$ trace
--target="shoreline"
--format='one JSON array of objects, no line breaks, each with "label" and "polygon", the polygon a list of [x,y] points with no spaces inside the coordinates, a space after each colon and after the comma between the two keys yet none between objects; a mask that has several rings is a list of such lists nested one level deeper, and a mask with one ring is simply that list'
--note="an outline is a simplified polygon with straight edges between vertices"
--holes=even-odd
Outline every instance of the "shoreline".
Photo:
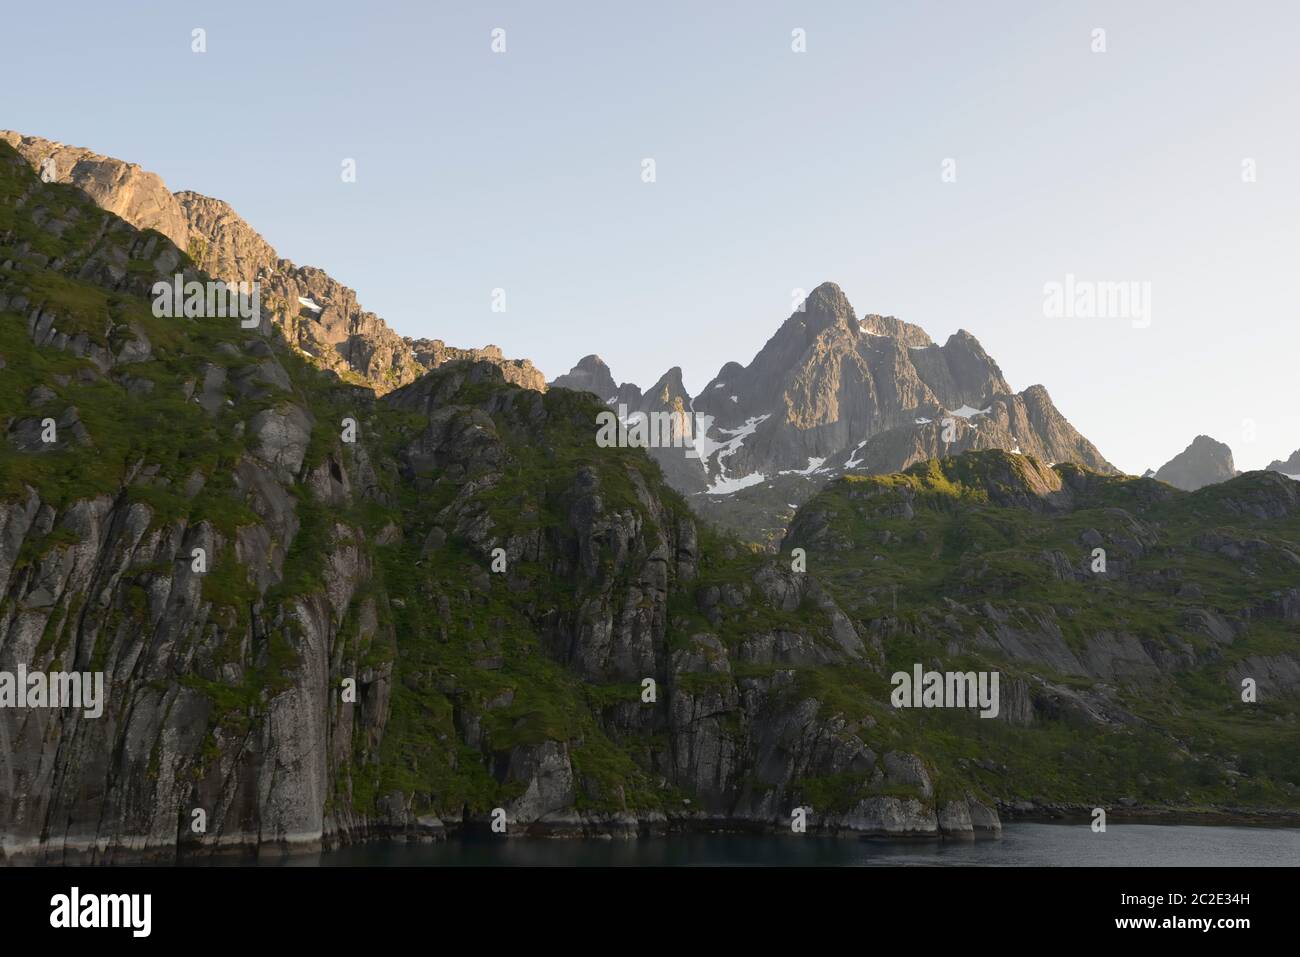
[{"label": "shoreline", "polygon": [[[641,842],[693,836],[732,835],[759,838],[812,838],[910,844],[966,843],[999,840],[1006,825],[1031,824],[1078,826],[1091,824],[1093,809],[1081,804],[996,803],[1000,826],[959,832],[875,831],[812,825],[803,834],[795,835],[786,828],[755,820],[656,815],[642,820],[629,815],[613,828],[569,819],[533,822],[502,835],[494,835],[486,824],[479,820],[447,822],[425,816],[411,827],[364,823],[359,826],[334,827],[318,835],[296,835],[290,840],[262,841],[228,837],[211,845],[193,844],[147,846],[68,841],[62,844],[10,845],[0,852],[0,866],[116,866],[120,865],[201,866],[211,860],[251,865],[312,855],[324,855],[367,845],[415,845],[499,839],[536,843],[559,841]],[[1140,825],[1280,829],[1300,829],[1300,810],[1270,809],[1193,809],[1135,805],[1106,808],[1106,826]]]},{"label": "shoreline", "polygon": [[[1172,808],[1161,806],[1121,806],[1105,807],[1107,824],[1154,824],[1190,826],[1222,826],[1300,828],[1300,810],[1272,809]],[[1003,823],[1091,823],[1093,809],[1085,805],[1069,804],[1033,804],[1029,802],[999,803],[997,809]]]}]

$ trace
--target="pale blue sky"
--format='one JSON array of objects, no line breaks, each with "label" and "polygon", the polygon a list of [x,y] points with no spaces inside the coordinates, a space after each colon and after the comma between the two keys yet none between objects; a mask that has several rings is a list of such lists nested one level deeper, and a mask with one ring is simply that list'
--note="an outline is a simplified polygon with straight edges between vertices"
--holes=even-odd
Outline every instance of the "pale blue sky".
[{"label": "pale blue sky", "polygon": [[[918,322],[940,341],[960,327],[975,333],[1017,389],[1041,381],[1070,420],[1124,470],[1158,466],[1204,431],[1231,445],[1240,468],[1257,468],[1300,447],[1300,333],[1295,278],[1300,272],[1300,8],[1295,2],[792,2],[250,3],[75,2],[10,6],[4,13],[6,82],[0,126],[92,148],[157,170],[171,186],[225,198],[285,256],[327,269],[400,332],[468,346],[494,342],[556,376],[589,351],[603,355],[617,378],[647,386],[674,363],[698,391],[726,360],[748,361],[791,310],[791,289],[836,280],[857,308]],[[1152,283],[1152,323],[1143,330],[1122,319],[1044,319],[1043,284],[1065,278]],[[208,53],[190,52],[192,28],[207,29]],[[357,183],[340,182],[342,158],[357,159]],[[508,53],[490,52],[490,31],[506,29]],[[807,30],[807,53],[790,52],[791,29]],[[508,312],[490,311],[492,288],[506,289]],[[657,183],[641,182],[642,158],[657,160]],[[1242,183],[1242,158],[1256,160],[1259,181]],[[1105,28],[1107,53],[1091,53],[1092,30]],[[957,182],[941,182],[940,163],[956,158]]]}]

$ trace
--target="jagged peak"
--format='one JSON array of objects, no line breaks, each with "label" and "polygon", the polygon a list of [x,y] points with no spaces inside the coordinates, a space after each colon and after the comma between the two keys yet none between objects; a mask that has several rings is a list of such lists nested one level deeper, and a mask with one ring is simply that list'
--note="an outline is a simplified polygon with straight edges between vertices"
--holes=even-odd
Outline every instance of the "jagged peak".
[{"label": "jagged peak", "polygon": [[648,394],[661,394],[666,391],[670,391],[675,394],[687,394],[682,379],[682,370],[680,366],[673,366],[663,374],[649,390]]},{"label": "jagged peak", "polygon": [[1274,460],[1266,468],[1271,471],[1277,471],[1289,474],[1300,474],[1300,449],[1298,449],[1285,460]]},{"label": "jagged peak", "polygon": [[[827,281],[818,285],[805,299],[803,316],[811,317],[808,325],[825,327],[835,321],[855,320],[855,311],[841,288],[836,283]],[[819,324],[815,319],[823,319]]]},{"label": "jagged peak", "polygon": [[1193,491],[1207,485],[1222,482],[1237,475],[1230,447],[1206,435],[1201,434],[1196,436],[1186,449],[1176,455],[1157,471],[1157,479],[1188,491]]},{"label": "jagged peak", "polygon": [[1044,404],[1053,405],[1053,401],[1047,388],[1043,384],[1036,383],[1027,387],[1018,394],[1027,401],[1031,401],[1037,404]]},{"label": "jagged peak", "polygon": [[828,280],[820,283],[810,292],[807,298],[811,299],[815,297],[820,298],[825,298],[834,300],[838,299],[847,302],[847,298],[842,289],[836,282]]},{"label": "jagged peak", "polygon": [[963,328],[959,328],[956,332],[952,333],[945,342],[945,346],[956,344],[969,346],[973,346],[982,350],[982,346],[978,338],[971,332]]},{"label": "jagged peak", "polygon": [[730,380],[743,375],[745,371],[745,367],[740,363],[736,361],[728,361],[720,368],[718,372],[708,384],[711,387],[716,384],[723,384]]}]

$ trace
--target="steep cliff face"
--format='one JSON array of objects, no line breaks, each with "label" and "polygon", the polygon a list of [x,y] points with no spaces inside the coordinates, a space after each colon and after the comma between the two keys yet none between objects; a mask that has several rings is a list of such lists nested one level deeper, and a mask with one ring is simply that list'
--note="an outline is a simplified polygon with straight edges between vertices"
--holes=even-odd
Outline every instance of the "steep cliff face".
[{"label": "steep cliff face", "polygon": [[42,185],[7,146],[0,149],[0,311],[3,315],[3,501],[0,523],[0,671],[99,672],[106,676],[102,714],[41,707],[0,709],[0,826],[4,852],[66,862],[176,853],[177,845],[201,838],[190,829],[193,810],[206,814],[206,843],[284,846],[320,840],[340,753],[352,760],[351,737],[382,733],[384,709],[341,705],[334,690],[339,672],[370,675],[381,700],[386,666],[366,672],[359,660],[394,641],[380,617],[361,529],[341,518],[327,522],[301,499],[329,476],[366,468],[363,454],[343,459],[313,440],[316,413],[295,376],[319,376],[267,341],[270,324],[244,331],[237,320],[157,319],[145,297],[154,281],[176,270],[201,279],[178,250],[158,233],[142,233],[92,205],[73,187]]}]

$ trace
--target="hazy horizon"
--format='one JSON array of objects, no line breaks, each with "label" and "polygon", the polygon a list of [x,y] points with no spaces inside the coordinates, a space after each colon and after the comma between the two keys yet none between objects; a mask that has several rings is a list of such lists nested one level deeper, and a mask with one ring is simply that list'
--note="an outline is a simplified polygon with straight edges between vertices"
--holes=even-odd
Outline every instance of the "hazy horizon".
[{"label": "hazy horizon", "polygon": [[[85,2],[54,23],[35,8],[10,11],[11,34],[27,39],[8,59],[31,83],[7,98],[0,126],[90,149],[158,172],[173,191],[189,189],[225,200],[285,258],[326,269],[399,333],[468,347],[494,343],[556,378],[589,352],[603,356],[616,379],[647,387],[676,364],[693,395],[728,361],[748,362],[792,310],[795,290],[837,282],[859,313],[893,315],[922,327],[939,343],[961,327],[974,333],[1017,391],[1041,382],[1064,415],[1118,467],[1132,473],[1159,467],[1203,432],[1231,446],[1238,469],[1257,469],[1300,448],[1293,398],[1299,342],[1290,287],[1300,243],[1299,74],[1291,48],[1300,9],[1280,3],[1214,4],[995,4],[976,11],[927,2],[908,6],[744,4],[704,10],[673,2],[648,9],[547,10],[522,4],[269,7],[237,2],[212,10],[159,9],[137,24]],[[1124,318],[1047,318],[1043,287],[1067,280],[1150,284],[1149,326]],[[311,16],[311,44],[295,43],[294,19]],[[191,52],[192,29],[206,29],[207,53]],[[341,182],[340,163],[356,160],[356,183]],[[505,289],[507,312],[491,311],[492,290]],[[490,49],[495,28],[506,30],[506,53]],[[794,29],[806,31],[806,53],[791,50]],[[642,181],[643,159],[655,159],[655,182]],[[94,99],[116,73],[108,107]],[[1105,29],[1106,52],[1093,52],[1096,28]],[[945,160],[955,160],[956,181],[944,181]]]}]

